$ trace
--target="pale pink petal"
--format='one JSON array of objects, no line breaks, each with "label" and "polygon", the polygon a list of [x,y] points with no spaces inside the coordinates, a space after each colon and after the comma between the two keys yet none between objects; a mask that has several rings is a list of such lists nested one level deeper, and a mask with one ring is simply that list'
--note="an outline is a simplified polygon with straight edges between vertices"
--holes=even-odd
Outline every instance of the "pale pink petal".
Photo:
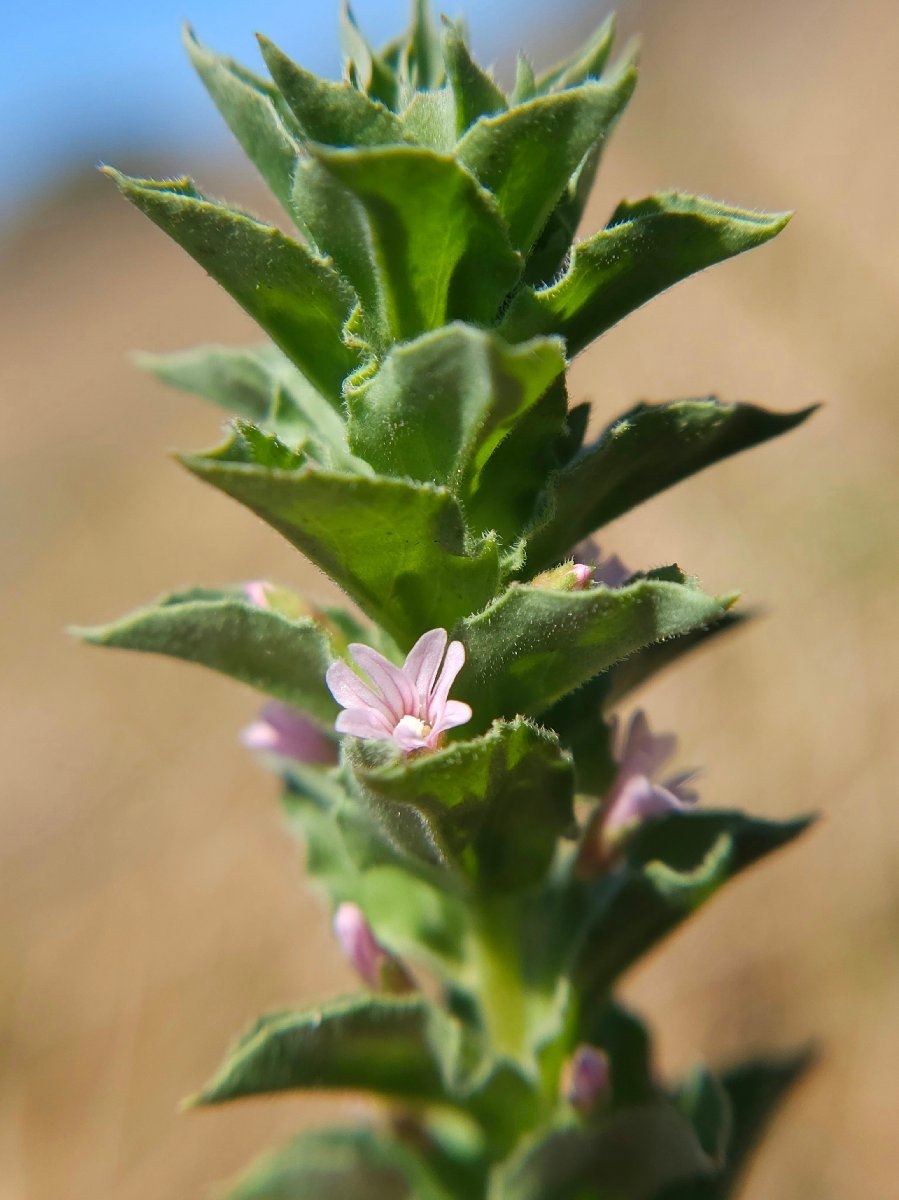
[{"label": "pale pink petal", "polygon": [[337,732],[349,734],[357,737],[378,740],[391,740],[393,732],[393,726],[382,714],[371,708],[348,708],[341,711],[335,721],[335,728]]},{"label": "pale pink petal", "polygon": [[379,694],[359,677],[344,661],[339,660],[331,664],[326,673],[326,684],[337,702],[346,708],[371,708],[383,715],[385,719],[394,719],[391,708]]},{"label": "pale pink petal", "polygon": [[381,693],[396,722],[407,712],[416,712],[417,700],[413,688],[401,669],[397,667],[375,650],[363,644],[354,643],[349,646],[350,654],[359,667],[363,669],[376,689]]},{"label": "pale pink petal", "polygon": [[646,821],[674,811],[680,811],[684,807],[678,797],[661,785],[655,784],[646,776],[634,776],[624,785],[604,816],[604,835],[613,841],[625,832]]},{"label": "pale pink petal", "polygon": [[689,806],[698,802],[699,794],[694,788],[688,786],[700,773],[695,770],[687,770],[665,780],[663,786],[685,806]]},{"label": "pale pink petal", "polygon": [[433,629],[422,635],[411,649],[405,660],[403,672],[408,677],[416,691],[418,700],[425,702],[429,696],[442,660],[447,640],[447,632],[443,629]]},{"label": "pale pink petal", "polygon": [[677,750],[677,737],[672,734],[655,735],[650,730],[646,716],[639,710],[633,714],[618,759],[622,776],[639,775],[651,776],[666,763]]},{"label": "pale pink petal", "polygon": [[450,700],[445,704],[441,718],[432,728],[431,738],[435,738],[447,730],[467,723],[472,718],[472,709],[468,704],[460,701]]},{"label": "pale pink petal", "polygon": [[458,641],[453,641],[448,645],[443,665],[435,681],[428,700],[427,722],[433,727],[440,723],[449,691],[465,661],[465,650],[463,644]]}]

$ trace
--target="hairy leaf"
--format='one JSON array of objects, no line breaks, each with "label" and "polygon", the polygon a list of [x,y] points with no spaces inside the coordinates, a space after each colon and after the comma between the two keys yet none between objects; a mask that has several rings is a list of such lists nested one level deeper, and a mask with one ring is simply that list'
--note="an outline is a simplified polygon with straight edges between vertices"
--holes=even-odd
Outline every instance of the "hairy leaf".
[{"label": "hairy leaf", "polygon": [[575,246],[568,269],[560,281],[544,289],[523,288],[513,299],[500,328],[512,342],[539,335],[557,334],[565,337],[569,355],[573,357],[624,316],[670,286],[707,267],[766,242],[783,229],[790,215],[750,212],[687,194],[668,192],[635,203],[621,202],[607,228]]},{"label": "hairy leaf", "polygon": [[188,179],[161,182],[133,179],[105,167],[125,196],[189,253],[248,312],[321,393],[338,405],[343,380],[358,364],[358,355],[341,341],[340,330],[353,304],[353,294],[325,262],[273,227],[201,196]]},{"label": "hairy leaf", "polygon": [[716,892],[726,881],[767,854],[793,840],[809,826],[809,817],[774,823],[735,812],[702,811],[673,814],[645,824],[625,847],[627,869],[594,885],[593,914],[587,917],[582,945],[578,951],[574,977],[584,997],[601,997],[616,978]]},{"label": "hairy leaf", "polygon": [[[521,264],[508,239],[492,199],[454,159],[422,147],[394,147],[341,150],[313,149],[314,158],[354,199],[364,212],[368,237],[353,254],[328,245],[327,250],[370,308],[376,299],[382,322],[380,349],[461,317],[485,326],[493,324],[501,304],[520,274]],[[371,267],[360,258],[362,246],[372,257]],[[372,271],[377,280],[378,296],[371,294]],[[305,175],[298,175],[298,188],[304,186]]]},{"label": "hairy leaf", "polygon": [[277,95],[271,85],[228,57],[215,53],[201,43],[189,26],[185,26],[183,33],[184,43],[193,65],[214,102],[245,153],[251,159],[270,188],[287,212],[291,212],[292,181],[299,154],[299,146],[294,132],[279,107]]},{"label": "hairy leaf", "polygon": [[538,75],[535,80],[535,87],[540,94],[576,86],[588,79],[595,79],[600,77],[610,55],[615,35],[615,16],[610,14],[602,23],[586,43],[578,48],[570,55]]},{"label": "hairy leaf", "polygon": [[259,36],[262,54],[278,89],[295,117],[304,138],[309,141],[332,147],[373,146],[404,142],[402,126],[397,116],[381,103],[372,99],[349,84],[326,81],[300,67],[265,37]]},{"label": "hairy leaf", "polygon": [[474,705],[476,723],[485,724],[495,717],[540,713],[608,667],[644,646],[713,623],[721,618],[729,601],[706,596],[680,574],[678,583],[663,579],[642,579],[622,589],[594,588],[579,593],[515,584],[483,611],[463,621],[458,633],[467,648],[467,661],[456,692]]},{"label": "hairy leaf", "polygon": [[558,836],[571,832],[573,824],[573,771],[571,761],[560,749],[555,736],[519,720],[512,723],[496,723],[486,735],[471,741],[457,742],[432,754],[405,758],[381,766],[369,767],[362,749],[353,757],[356,779],[383,822],[392,828],[401,827],[396,815],[404,809],[416,809],[432,832],[432,844],[443,848],[451,861],[472,877],[481,889],[500,890],[528,885],[539,880],[550,863]]},{"label": "hairy leaf", "polygon": [[345,998],[310,1010],[267,1015],[259,1019],[231,1050],[219,1071],[188,1104],[192,1106],[214,1104],[249,1096],[296,1089],[322,1088],[370,1091],[386,1096],[424,1101],[446,1101],[449,1096],[455,1057],[459,1051],[459,1029],[428,999],[418,995],[406,998],[370,995]]},{"label": "hairy leaf", "polygon": [[302,441],[307,454],[323,465],[365,471],[365,466],[349,453],[346,441],[346,429],[341,416],[276,347],[265,345],[249,348],[206,345],[185,351],[162,355],[144,354],[138,356],[138,364],[171,386],[200,396],[218,405],[229,413],[246,419],[292,446]]},{"label": "hairy leaf", "polygon": [[[448,485],[463,499],[476,490],[490,458],[504,438],[536,404],[552,382],[564,373],[565,359],[559,342],[544,340],[513,348],[491,333],[457,323],[394,348],[370,383],[350,398],[349,439],[354,452],[369,462],[379,473]],[[500,490],[500,481],[492,481],[492,490]]]},{"label": "hairy leaf", "polygon": [[444,488],[407,481],[321,470],[283,456],[254,427],[242,424],[223,447],[209,454],[182,456],[183,463],[194,473],[241,502],[264,519],[321,568],[406,650],[427,629],[453,626],[459,619],[483,606],[496,591],[499,571],[497,546],[487,539],[469,548],[457,500]]},{"label": "hairy leaf", "polygon": [[328,635],[321,622],[311,618],[290,620],[273,609],[257,607],[237,591],[198,589],[170,595],[107,626],[76,629],[72,632],[92,644],[164,654],[215,669],[298,708],[328,726],[332,725],[338,709],[324,682],[324,675],[333,656]]},{"label": "hairy leaf", "polygon": [[489,74],[482,70],[472,58],[464,38],[456,25],[444,18],[443,53],[454,102],[456,121],[456,133],[459,137],[482,116],[491,116],[504,111],[509,107],[501,90]]},{"label": "hairy leaf", "polygon": [[452,1200],[456,1193],[445,1188],[440,1178],[447,1170],[447,1163],[435,1155],[433,1164],[409,1144],[387,1133],[364,1128],[347,1130],[307,1131],[258,1161],[225,1194],[224,1200],[302,1200],[305,1196],[317,1200]]},{"label": "hairy leaf", "polygon": [[538,97],[497,116],[482,117],[468,131],[457,145],[456,156],[495,197],[514,246],[525,253],[531,248],[572,176],[587,153],[608,136],[631,95],[637,78],[630,68],[609,84],[592,82],[549,96]]},{"label": "hairy leaf", "polygon": [[658,1101],[618,1111],[598,1127],[560,1127],[526,1140],[513,1156],[498,1169],[490,1200],[631,1200],[632,1196],[644,1198],[672,1180],[692,1177],[709,1165],[689,1125],[670,1103]]},{"label": "hairy leaf", "polygon": [[723,402],[710,398],[669,402],[657,405],[640,404],[611,424],[594,444],[586,448],[550,480],[546,516],[527,537],[527,570],[529,575],[565,559],[577,542],[639,504],[707,466],[788,431],[805,421],[814,408],[778,414],[749,404]]}]

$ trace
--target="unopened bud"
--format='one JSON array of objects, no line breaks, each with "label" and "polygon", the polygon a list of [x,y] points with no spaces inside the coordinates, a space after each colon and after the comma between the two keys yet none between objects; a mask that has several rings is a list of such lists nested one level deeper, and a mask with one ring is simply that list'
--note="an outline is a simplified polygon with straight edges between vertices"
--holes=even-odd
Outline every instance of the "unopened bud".
[{"label": "unopened bud", "polygon": [[563,1068],[560,1087],[562,1098],[583,1115],[587,1115],[608,1098],[610,1087],[610,1070],[608,1057],[603,1051],[589,1044],[583,1043],[577,1047]]},{"label": "unopened bud", "polygon": [[240,736],[242,744],[249,749],[302,763],[328,765],[335,764],[338,757],[336,743],[314,724],[290,706],[277,702],[271,702],[263,708],[258,719],[243,729]]},{"label": "unopened bud", "polygon": [[567,591],[578,591],[587,589],[593,583],[593,568],[585,564],[568,562],[539,574],[531,581],[532,585],[540,588]]},{"label": "unopened bud", "polygon": [[397,959],[378,942],[362,910],[355,903],[345,902],[339,905],[335,913],[333,925],[335,934],[348,961],[371,988],[396,994],[414,990],[414,984],[411,977],[401,962]]}]

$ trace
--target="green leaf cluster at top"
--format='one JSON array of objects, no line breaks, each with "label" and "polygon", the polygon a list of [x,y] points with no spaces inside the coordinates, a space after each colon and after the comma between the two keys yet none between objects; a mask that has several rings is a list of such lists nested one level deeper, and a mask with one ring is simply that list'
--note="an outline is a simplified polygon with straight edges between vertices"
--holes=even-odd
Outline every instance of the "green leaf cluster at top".
[{"label": "green leaf cluster at top", "polygon": [[[631,59],[609,66],[614,29],[610,19],[578,53],[537,75],[522,57],[509,95],[471,56],[462,25],[445,20],[438,33],[419,3],[409,33],[378,52],[367,44],[348,9],[343,13],[344,81],[331,83],[306,71],[270,42],[259,39],[269,80],[210,50],[186,31],[188,54],[219,110],[299,230],[297,237],[201,194],[190,180],[140,181],[109,171],[129,199],[192,255],[250,314],[274,344],[242,352],[215,347],[147,362],[166,382],[207,396],[242,418],[227,444],[211,454],[185,457],[190,469],[248,505],[292,540],[405,648],[428,627],[452,627],[494,600],[512,578],[525,579],[568,556],[575,542],[638,501],[721,457],[779,433],[796,419],[708,400],[636,410],[593,446],[581,448],[588,409],[568,410],[564,374],[569,358],[630,311],[680,279],[773,237],[786,218],[752,213],[672,192],[619,206],[606,228],[572,246],[605,143],[633,92],[636,75]],[[390,547],[392,571],[375,561]]]}]

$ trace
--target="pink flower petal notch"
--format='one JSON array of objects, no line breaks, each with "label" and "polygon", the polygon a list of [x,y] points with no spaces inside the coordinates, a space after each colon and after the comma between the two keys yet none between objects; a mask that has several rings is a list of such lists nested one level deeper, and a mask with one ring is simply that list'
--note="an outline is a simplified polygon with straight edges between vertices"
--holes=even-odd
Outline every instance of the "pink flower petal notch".
[{"label": "pink flower petal notch", "polygon": [[335,723],[336,731],[365,739],[391,742],[405,753],[439,748],[446,731],[470,721],[473,712],[468,704],[448,699],[449,691],[465,661],[465,648],[458,640],[447,644],[448,636],[444,628],[427,631],[412,647],[402,667],[398,667],[369,646],[353,642],[348,648],[351,658],[367,678],[367,682],[343,661],[333,662],[326,675],[327,686],[343,709]]},{"label": "pink flower petal notch", "polygon": [[[581,876],[589,875],[609,864],[627,836],[645,822],[674,812],[687,810],[698,801],[698,793],[689,785],[696,776],[696,771],[681,772],[658,783],[655,777],[677,751],[677,739],[674,734],[653,734],[643,711],[637,711],[633,715],[615,756],[618,768],[615,778],[602,803],[589,822],[583,836],[575,870]],[[613,726],[612,739],[617,742],[617,728]]]}]

